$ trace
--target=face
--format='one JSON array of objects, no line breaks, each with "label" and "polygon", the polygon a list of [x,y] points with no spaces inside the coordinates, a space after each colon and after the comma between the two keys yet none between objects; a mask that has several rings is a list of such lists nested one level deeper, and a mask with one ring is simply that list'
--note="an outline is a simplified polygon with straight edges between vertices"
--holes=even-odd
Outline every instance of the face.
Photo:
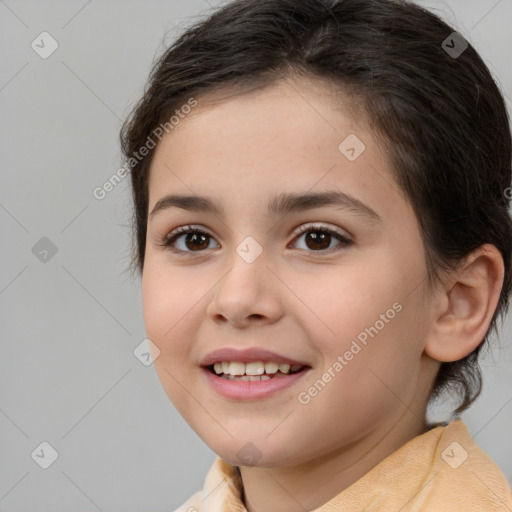
[{"label": "face", "polygon": [[[294,78],[214,105],[202,103],[157,146],[150,171],[147,239],[142,284],[144,314],[147,336],[161,352],[153,364],[169,399],[198,435],[220,456],[231,464],[270,467],[300,464],[342,449],[376,431],[384,432],[404,421],[417,421],[409,412],[424,397],[431,378],[423,351],[426,337],[425,256],[417,220],[392,176],[390,164],[371,132],[322,84]],[[228,372],[269,373],[263,380],[219,377],[202,365],[218,361],[217,370]],[[286,361],[302,366],[286,376]],[[165,198],[169,195],[192,196],[188,201]],[[205,207],[207,197],[218,207],[217,211]],[[252,364],[223,365],[222,361]],[[311,194],[309,201],[296,198]]]}]

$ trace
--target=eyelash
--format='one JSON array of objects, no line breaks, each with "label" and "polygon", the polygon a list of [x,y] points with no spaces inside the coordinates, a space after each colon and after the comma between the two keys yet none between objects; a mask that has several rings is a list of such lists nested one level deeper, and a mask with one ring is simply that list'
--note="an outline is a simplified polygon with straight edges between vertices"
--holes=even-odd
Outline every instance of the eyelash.
[{"label": "eyelash", "polygon": [[[327,233],[337,238],[340,242],[339,244],[329,249],[315,251],[311,250],[306,250],[307,252],[323,254],[335,252],[352,244],[352,241],[340,233],[328,227],[313,223],[302,226],[293,232],[294,242],[302,235],[311,231]],[[165,236],[159,245],[163,246],[171,251],[180,255],[199,253],[204,252],[204,250],[196,251],[185,251],[180,249],[176,249],[173,245],[178,238],[185,234],[204,234],[211,238],[214,238],[208,232],[198,227],[190,225],[178,227]]]}]

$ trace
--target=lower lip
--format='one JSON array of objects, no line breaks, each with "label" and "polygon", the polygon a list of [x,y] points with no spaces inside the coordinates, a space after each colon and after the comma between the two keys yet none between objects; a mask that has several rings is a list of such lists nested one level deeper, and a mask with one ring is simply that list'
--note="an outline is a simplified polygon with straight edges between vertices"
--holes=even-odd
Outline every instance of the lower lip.
[{"label": "lower lip", "polygon": [[207,368],[203,367],[202,369],[205,373],[206,377],[213,388],[220,394],[228,398],[246,400],[264,398],[289,387],[298,382],[311,368],[307,368],[297,373],[281,377],[274,377],[268,380],[254,381],[229,380],[218,376],[214,374]]}]

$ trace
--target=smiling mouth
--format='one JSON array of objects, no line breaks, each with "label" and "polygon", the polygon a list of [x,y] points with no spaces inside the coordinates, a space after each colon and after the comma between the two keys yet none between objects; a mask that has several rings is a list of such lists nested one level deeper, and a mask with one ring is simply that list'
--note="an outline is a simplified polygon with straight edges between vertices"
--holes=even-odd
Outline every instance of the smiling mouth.
[{"label": "smiling mouth", "polygon": [[218,377],[228,380],[249,381],[253,382],[281,378],[301,372],[310,367],[298,365],[281,364],[269,361],[264,363],[263,361],[247,363],[239,362],[230,362],[224,361],[222,362],[217,362],[207,367],[210,372]]}]

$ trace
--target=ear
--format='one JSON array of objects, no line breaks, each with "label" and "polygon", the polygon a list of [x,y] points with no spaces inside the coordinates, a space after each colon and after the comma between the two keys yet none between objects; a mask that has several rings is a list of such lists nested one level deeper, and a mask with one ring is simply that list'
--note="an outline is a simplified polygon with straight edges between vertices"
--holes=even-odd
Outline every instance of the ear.
[{"label": "ear", "polygon": [[440,299],[437,305],[427,341],[425,347],[426,354],[441,362],[452,362],[462,359],[474,351],[482,341],[487,332],[498,302],[503,284],[504,276],[504,263],[500,252],[494,245],[484,244],[474,251],[464,260],[456,271],[449,275],[440,291]]}]

